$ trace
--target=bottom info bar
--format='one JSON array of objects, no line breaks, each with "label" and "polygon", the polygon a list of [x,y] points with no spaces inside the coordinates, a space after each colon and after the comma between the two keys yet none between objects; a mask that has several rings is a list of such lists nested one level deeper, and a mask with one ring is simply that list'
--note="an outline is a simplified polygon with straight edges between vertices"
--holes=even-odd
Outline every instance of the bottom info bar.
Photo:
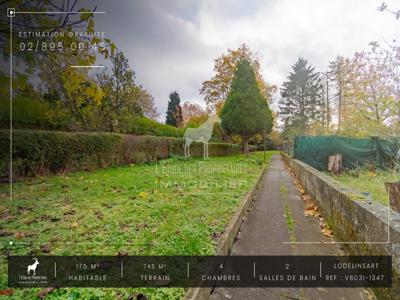
[{"label": "bottom info bar", "polygon": [[390,256],[123,256],[9,256],[8,261],[8,283],[10,287],[375,287],[391,287],[392,260]]}]

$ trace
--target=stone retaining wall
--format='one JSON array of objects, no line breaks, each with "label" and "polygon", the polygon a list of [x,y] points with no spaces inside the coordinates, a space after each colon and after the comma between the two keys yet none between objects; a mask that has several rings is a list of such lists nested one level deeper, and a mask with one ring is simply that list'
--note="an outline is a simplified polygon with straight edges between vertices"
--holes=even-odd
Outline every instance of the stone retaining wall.
[{"label": "stone retaining wall", "polygon": [[400,214],[378,203],[373,202],[368,198],[361,194],[342,185],[329,176],[322,173],[298,160],[293,159],[285,153],[281,153],[283,160],[291,169],[300,181],[306,191],[318,205],[322,215],[328,225],[332,228],[336,241],[343,242],[343,249],[350,255],[388,255],[392,256],[393,277],[391,289],[378,288],[374,290],[379,299],[400,299]]}]

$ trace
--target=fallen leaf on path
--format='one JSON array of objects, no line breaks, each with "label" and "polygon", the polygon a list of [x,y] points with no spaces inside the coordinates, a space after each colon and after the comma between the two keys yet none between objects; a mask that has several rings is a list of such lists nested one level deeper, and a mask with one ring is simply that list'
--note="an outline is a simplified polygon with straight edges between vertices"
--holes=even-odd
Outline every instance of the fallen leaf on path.
[{"label": "fallen leaf on path", "polygon": [[333,235],[331,230],[326,228],[323,228],[321,231],[324,235],[328,237],[332,237]]},{"label": "fallen leaf on path", "polygon": [[305,194],[305,191],[303,187],[298,187],[298,190],[300,194]]}]

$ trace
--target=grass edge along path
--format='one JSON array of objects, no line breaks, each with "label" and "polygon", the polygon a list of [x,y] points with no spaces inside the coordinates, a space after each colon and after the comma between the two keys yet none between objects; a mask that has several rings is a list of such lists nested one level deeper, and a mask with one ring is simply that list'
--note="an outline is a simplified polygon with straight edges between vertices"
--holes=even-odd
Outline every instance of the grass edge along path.
[{"label": "grass edge along path", "polygon": [[[13,202],[9,200],[8,185],[0,186],[0,204],[4,213],[0,229],[2,233],[1,240],[0,289],[7,289],[6,262],[6,255],[210,255],[214,254],[218,240],[243,197],[250,189],[265,166],[263,162],[263,153],[253,153],[247,157],[240,155],[224,157],[213,157],[209,162],[198,159],[185,160],[177,157],[155,163],[112,168],[87,172],[77,172],[62,176],[50,176],[17,183],[13,186]],[[174,288],[134,288],[116,289],[64,288],[50,291],[44,299],[125,299],[142,293],[150,299],[180,299],[184,294],[184,289]],[[40,289],[15,289],[9,299],[36,299]],[[267,161],[274,152],[267,152]]]}]

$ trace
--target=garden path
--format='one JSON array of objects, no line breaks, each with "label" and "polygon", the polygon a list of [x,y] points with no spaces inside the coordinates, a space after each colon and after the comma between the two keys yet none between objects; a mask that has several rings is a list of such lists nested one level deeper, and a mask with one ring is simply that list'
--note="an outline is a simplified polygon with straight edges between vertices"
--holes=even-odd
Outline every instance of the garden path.
[{"label": "garden path", "polygon": [[[286,243],[290,241],[300,242],[305,241],[320,241],[333,242],[333,238],[326,237],[321,232],[319,221],[316,217],[304,217],[304,203],[299,194],[279,155],[274,155],[271,159],[270,164],[245,220],[242,225],[236,241],[232,248],[231,255],[344,255],[337,244],[318,243],[310,244]],[[315,300],[366,300],[371,299],[372,295],[362,288],[216,288],[209,299],[255,299],[278,300],[288,299]],[[288,219],[292,219],[294,226],[288,226]]]}]

